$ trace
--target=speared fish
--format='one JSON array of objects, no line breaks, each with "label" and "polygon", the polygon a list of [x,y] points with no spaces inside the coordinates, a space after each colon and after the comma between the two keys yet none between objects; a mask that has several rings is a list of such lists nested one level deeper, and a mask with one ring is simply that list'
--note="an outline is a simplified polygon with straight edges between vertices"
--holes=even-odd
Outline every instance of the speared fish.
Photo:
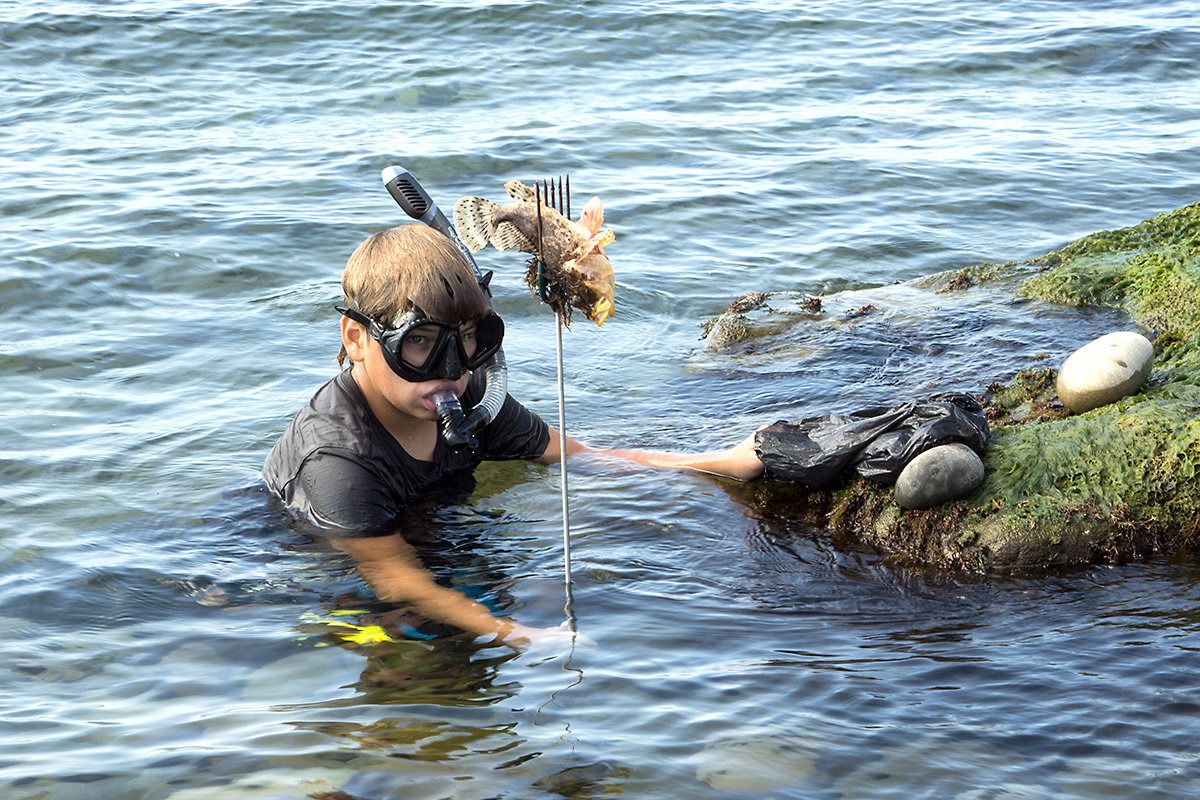
[{"label": "speared fish", "polygon": [[582,310],[588,318],[600,325],[614,313],[615,285],[613,269],[602,248],[616,240],[611,229],[603,229],[603,208],[599,197],[593,197],[585,206],[578,221],[570,220],[569,177],[565,190],[560,182],[557,194],[559,201],[556,209],[554,185],[531,188],[517,179],[504,184],[507,193],[515,202],[504,206],[480,197],[463,197],[454,205],[453,222],[459,237],[472,253],[491,243],[498,250],[514,248],[534,255],[526,274],[526,284],[557,312],[569,316],[569,305]]}]

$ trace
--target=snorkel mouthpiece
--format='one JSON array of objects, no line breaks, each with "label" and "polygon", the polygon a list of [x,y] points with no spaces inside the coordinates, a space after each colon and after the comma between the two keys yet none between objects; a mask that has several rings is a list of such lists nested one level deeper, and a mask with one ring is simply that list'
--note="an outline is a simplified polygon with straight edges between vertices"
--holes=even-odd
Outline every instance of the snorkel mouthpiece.
[{"label": "snorkel mouthpiece", "polygon": [[478,440],[471,433],[472,427],[465,416],[458,397],[453,391],[448,390],[435,394],[430,398],[441,421],[441,434],[447,445],[453,448],[465,446],[472,450],[478,449]]}]

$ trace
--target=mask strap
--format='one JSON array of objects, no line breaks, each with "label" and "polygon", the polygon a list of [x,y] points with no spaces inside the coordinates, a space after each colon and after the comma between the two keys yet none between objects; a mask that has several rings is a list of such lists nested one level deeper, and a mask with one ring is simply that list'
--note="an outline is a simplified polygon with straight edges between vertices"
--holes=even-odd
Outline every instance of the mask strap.
[{"label": "mask strap", "polygon": [[369,328],[379,323],[354,307],[340,306],[335,306],[335,309],[344,316]]}]

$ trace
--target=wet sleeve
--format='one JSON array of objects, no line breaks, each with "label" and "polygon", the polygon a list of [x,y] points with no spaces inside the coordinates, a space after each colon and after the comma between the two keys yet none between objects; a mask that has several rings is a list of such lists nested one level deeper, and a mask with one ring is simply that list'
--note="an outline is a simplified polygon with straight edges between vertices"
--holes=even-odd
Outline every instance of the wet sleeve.
[{"label": "wet sleeve", "polygon": [[391,495],[372,472],[354,461],[334,454],[319,453],[308,459],[302,467],[296,481],[296,493],[304,496],[295,504],[302,508],[311,521],[321,527],[347,535],[372,535],[395,532],[399,511]]},{"label": "wet sleeve", "polygon": [[510,395],[506,399],[497,415],[481,434],[482,455],[486,459],[493,460],[536,459],[542,455],[549,443],[549,428],[543,420],[520,404]]}]

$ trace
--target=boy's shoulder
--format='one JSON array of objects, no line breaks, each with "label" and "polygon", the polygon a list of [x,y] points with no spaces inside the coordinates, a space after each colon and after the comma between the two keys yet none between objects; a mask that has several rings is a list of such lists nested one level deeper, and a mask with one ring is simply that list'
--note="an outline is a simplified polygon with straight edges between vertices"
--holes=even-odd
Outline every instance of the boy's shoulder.
[{"label": "boy's shoulder", "polygon": [[287,483],[294,479],[306,460],[318,452],[336,454],[369,468],[381,455],[382,434],[386,434],[370,412],[364,396],[347,369],[323,385],[293,418],[268,455],[262,472],[269,486],[280,493]]}]

